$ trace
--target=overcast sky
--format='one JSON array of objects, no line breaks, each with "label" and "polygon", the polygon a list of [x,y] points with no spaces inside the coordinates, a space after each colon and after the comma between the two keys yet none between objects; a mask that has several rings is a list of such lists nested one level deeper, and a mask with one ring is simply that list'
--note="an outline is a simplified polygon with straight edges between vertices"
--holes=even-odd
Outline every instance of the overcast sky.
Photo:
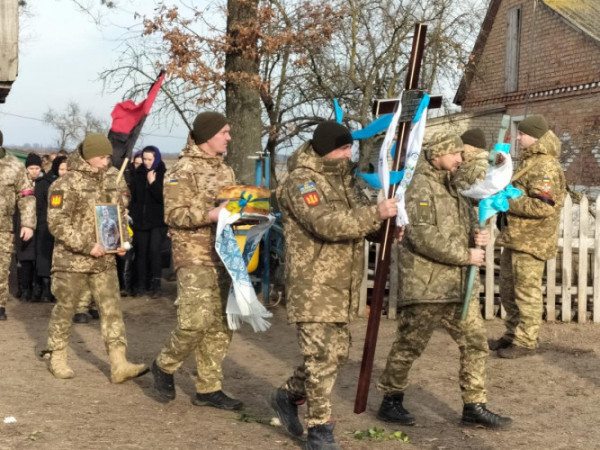
[{"label": "overcast sky", "polygon": [[[19,74],[4,104],[0,104],[0,129],[3,133],[5,146],[39,143],[45,145],[51,145],[57,137],[57,132],[41,120],[45,112],[50,108],[61,112],[70,100],[77,102],[83,110],[91,110],[95,116],[105,119],[108,124],[111,120],[110,114],[115,104],[121,101],[124,90],[116,93],[103,92],[103,85],[98,79],[99,72],[110,67],[119,55],[119,39],[125,32],[124,28],[140,22],[133,17],[134,12],[151,14],[152,2],[137,0],[122,2],[119,11],[112,11],[104,16],[101,27],[97,26],[89,16],[79,11],[71,0],[30,1],[31,15],[21,19],[21,40],[19,50]],[[152,144],[158,146],[163,152],[179,152],[185,143],[186,129],[180,122],[172,129],[159,128],[152,122],[152,111],[143,128],[143,133],[137,143],[137,147]]]}]

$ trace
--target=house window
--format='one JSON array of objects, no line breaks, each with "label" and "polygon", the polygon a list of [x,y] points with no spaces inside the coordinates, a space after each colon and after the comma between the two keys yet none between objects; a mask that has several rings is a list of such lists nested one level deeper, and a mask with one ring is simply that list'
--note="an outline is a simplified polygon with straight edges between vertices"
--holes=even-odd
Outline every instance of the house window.
[{"label": "house window", "polygon": [[505,93],[509,93],[517,91],[518,87],[519,63],[520,47],[520,40],[522,13],[521,5],[510,9],[509,8],[507,20],[506,47],[505,70]]}]

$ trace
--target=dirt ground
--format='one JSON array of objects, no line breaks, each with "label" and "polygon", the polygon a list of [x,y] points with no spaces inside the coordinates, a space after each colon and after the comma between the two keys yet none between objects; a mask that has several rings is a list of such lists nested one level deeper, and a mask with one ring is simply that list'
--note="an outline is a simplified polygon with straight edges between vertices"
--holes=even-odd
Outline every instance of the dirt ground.
[{"label": "dirt ground", "polygon": [[[9,320],[0,324],[0,449],[196,449],[256,449],[301,448],[302,443],[287,436],[281,429],[262,422],[273,417],[265,399],[271,388],[282,383],[300,359],[294,329],[286,324],[284,308],[275,308],[272,328],[266,333],[254,334],[248,327],[235,334],[224,368],[225,390],[244,401],[246,405],[242,421],[239,413],[194,406],[189,401],[194,394],[194,362],[191,357],[176,376],[177,398],[169,404],[160,403],[154,398],[150,374],[118,386],[110,384],[108,360],[100,337],[98,321],[73,326],[69,360],[77,376],[71,380],[54,379],[36,353],[44,347],[51,305],[22,303],[11,299],[7,308]],[[362,319],[352,324],[353,346],[350,361],[342,370],[334,391],[334,416],[338,421],[335,434],[344,449],[577,449],[600,448],[600,388],[600,325],[544,324],[541,333],[542,351],[537,355],[513,361],[490,357],[488,367],[489,406],[494,411],[511,416],[515,422],[511,430],[497,432],[460,427],[461,400],[457,382],[458,352],[450,337],[441,330],[435,333],[425,353],[414,365],[405,405],[417,418],[417,426],[403,428],[410,442],[357,440],[350,433],[379,426],[389,433],[401,429],[379,421],[374,417],[382,396],[372,388],[367,411],[359,416],[352,412],[366,322]],[[154,300],[145,297],[123,300],[131,360],[151,363],[175,323],[174,283],[167,283],[165,298]],[[394,335],[395,322],[383,319],[373,380],[381,373]],[[489,336],[498,337],[502,329],[501,320],[488,322]],[[1,423],[8,417],[15,417],[16,423]]]}]

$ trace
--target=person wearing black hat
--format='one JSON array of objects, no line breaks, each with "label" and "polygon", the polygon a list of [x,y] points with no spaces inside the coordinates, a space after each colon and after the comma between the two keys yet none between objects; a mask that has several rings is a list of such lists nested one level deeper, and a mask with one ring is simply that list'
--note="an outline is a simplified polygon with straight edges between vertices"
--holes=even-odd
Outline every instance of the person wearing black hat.
[{"label": "person wearing black hat", "polygon": [[243,407],[243,402],[227,395],[222,389],[222,364],[231,341],[232,333],[227,324],[225,309],[231,280],[215,250],[216,226],[220,212],[226,205],[215,206],[217,195],[221,189],[235,184],[234,171],[222,161],[231,137],[227,118],[217,112],[207,111],[197,115],[186,146],[181,153],[178,162],[167,171],[164,180],[164,216],[172,242],[172,254],[177,277],[178,323],[152,365],[155,389],[165,401],[173,400],[175,396],[174,374],[191,354],[195,354],[197,371],[196,392],[191,402],[197,406],[208,406],[228,410],[237,410]]},{"label": "person wearing black hat", "polygon": [[312,139],[295,151],[288,161],[289,177],[277,188],[277,198],[282,212],[286,247],[286,296],[288,323],[296,325],[303,363],[283,385],[271,393],[269,402],[288,432],[297,437],[302,436],[303,428],[298,416],[298,405],[307,402],[308,449],[338,449],[333,434],[334,422],[330,421],[331,413],[331,393],[340,366],[347,360],[350,345],[349,322],[357,313],[359,288],[363,274],[365,236],[379,229],[384,219],[397,215],[397,199],[387,199],[378,204],[373,204],[357,189],[350,159],[353,139],[347,127],[332,121],[325,121],[317,126]]},{"label": "person wearing black hat", "polygon": [[2,184],[0,195],[5,206],[0,212],[0,320],[7,320],[6,307],[9,295],[8,283],[10,263],[14,249],[15,236],[13,218],[15,212],[18,206],[20,225],[17,229],[19,238],[24,242],[29,241],[33,236],[36,224],[35,207],[35,200],[32,181],[30,179],[24,166],[15,156],[8,155],[3,146],[3,136],[0,131],[0,177]]},{"label": "person wearing black hat", "polygon": [[[34,276],[35,269],[36,255],[35,249],[36,245],[36,238],[35,233],[33,237],[26,241],[20,238],[16,238],[16,253],[17,267],[18,289],[16,297],[26,302],[39,299],[39,295],[34,295],[34,291],[40,291],[40,285]],[[43,177],[42,164],[41,157],[34,152],[27,154],[25,165],[29,178],[33,183],[35,192],[35,187]],[[16,229],[20,228],[19,216],[15,216]]]},{"label": "person wearing black hat", "polygon": [[520,152],[520,163],[510,183],[523,192],[522,196],[509,200],[509,209],[503,216],[501,232],[497,242],[504,247],[501,259],[500,284],[500,298],[507,315],[505,322],[506,330],[500,339],[490,341],[490,349],[498,351],[498,356],[511,359],[534,354],[538,346],[538,335],[543,313],[542,278],[546,261],[556,256],[560,216],[566,193],[566,180],[558,159],[561,152],[561,142],[549,128],[546,119],[541,115],[532,115],[519,122],[517,140]]}]

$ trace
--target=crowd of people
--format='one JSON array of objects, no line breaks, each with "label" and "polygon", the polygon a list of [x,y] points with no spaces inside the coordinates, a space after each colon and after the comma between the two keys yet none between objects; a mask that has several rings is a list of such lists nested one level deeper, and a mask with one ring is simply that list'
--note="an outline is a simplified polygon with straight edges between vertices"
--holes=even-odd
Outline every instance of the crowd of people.
[{"label": "crowd of people", "polygon": [[[39,300],[56,300],[48,327],[47,355],[50,373],[65,380],[75,375],[68,363],[67,351],[73,317],[93,299],[98,307],[102,334],[109,355],[112,383],[120,383],[151,370],[157,395],[166,402],[176,399],[174,375],[193,352],[196,359],[196,394],[191,403],[228,410],[242,409],[243,402],[222,392],[222,364],[233,336],[226,319],[226,305],[231,281],[215,250],[215,227],[224,204],[216,205],[217,192],[236,183],[234,171],[222,160],[231,139],[228,119],[217,112],[203,112],[196,117],[185,148],[174,166],[166,170],[159,149],[151,145],[136,153],[125,182],[110,162],[113,147],[105,136],[90,133],[72,154],[57,156],[47,169],[38,155],[28,155],[25,169],[0,146],[0,175],[6,188],[1,197],[5,205],[0,222],[0,240],[5,246],[0,255],[0,318],[6,320],[8,264],[12,250],[13,228],[4,223],[18,211],[15,230],[21,298],[38,299],[34,284],[41,286]],[[474,225],[475,206],[460,194],[457,184],[475,182],[488,168],[485,134],[476,128],[462,134],[436,133],[426,143],[405,197],[409,224],[396,235],[402,244],[399,261],[400,295],[397,336],[377,386],[383,397],[376,417],[387,422],[413,426],[417,419],[403,406],[409,370],[424,350],[436,326],[446,329],[460,349],[459,384],[463,402],[462,423],[496,430],[511,426],[512,419],[488,410],[485,384],[486,362],[490,348],[503,358],[518,358],[535,353],[543,305],[541,286],[544,261],[555,256],[559,216],[565,196],[565,178],[558,162],[560,143],[541,115],[531,115],[518,124],[521,161],[512,181],[523,195],[509,201],[509,209],[500,219],[500,241],[503,246],[501,300],[507,312],[506,331],[500,339],[488,341],[476,289],[465,320],[460,319],[467,267],[483,265],[490,234]],[[334,436],[331,395],[340,368],[348,358],[351,342],[348,324],[357,313],[359,287],[364,269],[363,242],[398,213],[397,199],[385,199],[375,204],[358,188],[350,160],[353,137],[344,125],[326,120],[317,126],[312,137],[293,154],[288,163],[289,175],[276,191],[282,214],[286,244],[286,304],[289,323],[295,325],[303,362],[267,399],[286,430],[297,438],[304,434],[297,407],[306,402],[307,449],[339,449]],[[177,277],[177,324],[150,366],[131,363],[126,358],[127,342],[121,308],[117,266],[123,272],[121,286],[138,294],[160,295],[160,249],[168,233],[172,243],[172,254]],[[119,205],[121,239],[112,255],[98,240],[93,205]],[[134,259],[126,249],[132,239]]]},{"label": "crowd of people", "polygon": [[[128,233],[133,235],[132,248],[122,260],[117,260],[120,290],[122,296],[150,295],[153,299],[162,296],[161,289],[162,254],[167,236],[167,229],[164,219],[163,183],[166,167],[162,160],[160,150],[155,146],[148,146],[136,152],[124,173],[124,178],[130,197],[129,206],[126,210]],[[51,272],[54,237],[49,231],[47,219],[50,186],[68,171],[69,159],[73,157],[68,151],[62,151],[41,155],[34,152],[28,154],[25,160],[26,175],[32,183],[35,200],[36,224],[33,237],[27,240],[17,235],[15,241],[17,284],[15,297],[25,302],[55,302],[51,287]],[[95,319],[99,317],[96,303],[91,299],[83,300],[73,319],[74,323],[88,323],[88,313]],[[20,214],[14,214],[13,221],[15,230],[20,229]]]}]

